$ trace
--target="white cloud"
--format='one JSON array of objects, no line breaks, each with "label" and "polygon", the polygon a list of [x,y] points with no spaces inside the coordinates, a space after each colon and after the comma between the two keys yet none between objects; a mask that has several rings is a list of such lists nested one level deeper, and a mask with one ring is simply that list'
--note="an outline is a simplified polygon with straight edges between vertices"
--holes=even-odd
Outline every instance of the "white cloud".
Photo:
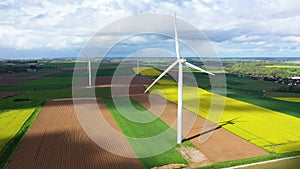
[{"label": "white cloud", "polygon": [[300,43],[300,36],[286,36],[288,37],[283,37],[283,41],[292,42]]},{"label": "white cloud", "polygon": [[[266,48],[274,48],[282,46],[286,46],[299,47],[300,41],[300,3],[293,0],[253,0],[245,1],[233,0],[173,1],[157,1],[143,0],[139,1],[129,0],[103,0],[99,1],[89,0],[79,0],[75,1],[71,0],[64,1],[54,0],[29,1],[23,0],[0,1],[0,15],[3,16],[0,21],[0,48],[7,47],[20,49],[50,48],[54,49],[79,48],[95,32],[106,25],[123,17],[146,12],[155,12],[173,15],[175,11],[179,17],[186,20],[201,30],[209,31],[209,38],[221,47],[219,53],[230,50],[235,51],[239,51],[247,46],[248,47],[262,46]],[[141,37],[137,37],[130,39],[133,41],[146,41]],[[163,27],[167,25],[160,25]]]},{"label": "white cloud", "polygon": [[252,36],[242,35],[240,36],[235,37],[231,40],[234,42],[239,42],[237,43],[244,42],[251,42],[255,41],[253,42],[258,41],[263,39],[263,38],[259,36]]}]

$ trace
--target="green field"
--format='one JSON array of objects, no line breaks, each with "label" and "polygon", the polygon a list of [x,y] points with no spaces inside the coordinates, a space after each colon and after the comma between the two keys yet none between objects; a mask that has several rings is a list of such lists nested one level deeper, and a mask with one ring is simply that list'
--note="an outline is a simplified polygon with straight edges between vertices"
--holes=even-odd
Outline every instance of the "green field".
[{"label": "green field", "polygon": [[46,62],[43,67],[44,68],[50,67],[51,68],[73,68],[75,66],[76,62],[72,61],[62,61],[64,62],[60,61],[53,61],[51,62]]},{"label": "green field", "polygon": [[[129,112],[132,113],[139,113],[137,114],[143,113],[142,115],[146,120],[156,118],[154,121],[147,123],[140,123],[129,120],[121,115],[119,111],[124,111],[130,111],[129,107],[132,105],[124,105],[124,107],[118,107],[119,112],[116,108],[111,98],[106,98],[102,98],[104,102],[111,112],[114,118],[118,124],[124,134],[127,138],[131,146],[137,155],[138,157],[145,152],[150,151],[158,151],[162,148],[164,144],[168,144],[163,139],[160,144],[161,145],[153,144],[152,146],[146,145],[141,142],[129,138],[129,137],[142,138],[154,136],[168,129],[170,127],[162,121],[153,114],[145,109],[145,108],[135,101],[131,100],[132,103],[138,111],[136,112]],[[156,156],[144,158],[140,158],[141,162],[145,168],[151,168],[157,166],[161,166],[176,163],[187,164],[187,161],[176,151],[174,147],[168,151]],[[176,132],[173,130],[171,134],[165,137],[169,138],[169,142],[173,140],[175,144],[176,136]],[[121,102],[127,98],[123,97],[118,98],[114,98]]]},{"label": "green field", "polygon": [[7,85],[1,85],[0,87],[0,91],[24,91],[44,90],[48,90],[65,89],[71,87],[72,83],[72,78],[70,77],[43,77],[38,79],[37,79],[19,84],[15,85],[5,86]]},{"label": "green field", "polygon": [[112,75],[119,76],[124,76],[133,75],[135,74],[133,70],[131,69],[133,68],[119,68],[117,69],[104,69],[98,70],[96,76],[114,76]]},{"label": "green field", "polygon": [[[50,74],[44,77],[72,77],[73,75],[73,70],[67,70],[65,71],[61,71],[57,73],[51,74]],[[83,71],[85,72],[85,75],[87,75],[87,71]]]},{"label": "green field", "polygon": [[21,74],[19,74],[13,77],[28,77],[43,74],[41,73],[46,73],[42,71],[38,71],[36,72],[25,72]]}]

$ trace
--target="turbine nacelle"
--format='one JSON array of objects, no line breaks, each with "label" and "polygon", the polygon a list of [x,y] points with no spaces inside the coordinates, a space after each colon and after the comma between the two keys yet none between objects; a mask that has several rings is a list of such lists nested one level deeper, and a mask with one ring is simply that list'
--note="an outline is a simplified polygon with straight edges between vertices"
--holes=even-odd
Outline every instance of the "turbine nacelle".
[{"label": "turbine nacelle", "polygon": [[178,62],[182,64],[184,64],[187,60],[184,58],[179,58],[181,59],[177,59],[177,63]]}]

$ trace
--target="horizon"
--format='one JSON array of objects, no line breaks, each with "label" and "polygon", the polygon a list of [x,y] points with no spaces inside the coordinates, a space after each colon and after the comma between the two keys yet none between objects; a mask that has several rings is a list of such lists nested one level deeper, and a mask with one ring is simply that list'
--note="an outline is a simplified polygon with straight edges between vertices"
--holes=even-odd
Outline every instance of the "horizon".
[{"label": "horizon", "polygon": [[[291,56],[281,57],[263,56],[237,56],[229,57],[231,56],[227,56],[223,57],[216,58],[206,57],[201,57],[201,59],[239,59],[262,60],[268,60],[272,59],[279,60],[300,60],[300,56]],[[11,59],[4,58],[0,58],[0,62],[3,61],[18,61],[23,60],[27,61],[32,60],[80,60],[78,56],[74,56],[62,57],[57,56],[57,57],[44,57],[34,58],[9,58]],[[115,56],[117,57],[111,56],[109,57],[105,57],[101,59],[118,59],[129,58],[125,56],[124,57],[120,56]],[[172,58],[174,57],[172,56],[158,56],[154,58]],[[133,58],[153,58],[152,56],[144,56],[142,57],[130,57]],[[186,56],[188,57],[184,57],[188,59],[191,58],[200,58],[197,56]]]},{"label": "horizon", "polygon": [[[51,2],[45,0],[37,2],[17,1],[5,1],[0,3],[0,14],[4,16],[0,22],[0,59],[36,59],[47,58],[52,59],[64,57],[79,57],[78,50],[83,48],[90,38],[97,32],[108,25],[125,17],[150,13],[159,13],[172,16],[175,12],[178,18],[183,20],[191,24],[205,34],[214,47],[220,58],[237,58],[242,57],[253,58],[258,57],[289,58],[298,58],[300,55],[300,34],[298,30],[300,29],[300,4],[296,2],[279,0],[273,1],[260,1],[258,0],[238,2],[232,0],[216,1],[209,0],[199,1],[167,1],[163,2],[157,1],[140,1],[137,3],[133,1],[118,1],[110,0],[103,2],[95,2],[87,0],[72,2]],[[144,45],[150,47],[159,44],[161,48],[175,48],[168,43],[171,37],[162,37],[150,35],[145,36],[138,35],[129,39],[125,39],[126,48],[121,48],[113,55],[117,57],[130,55],[130,52],[140,45]],[[100,36],[103,40],[109,41],[115,38],[110,33]],[[164,28],[171,25],[164,25],[162,21],[161,25],[153,25],[153,29],[160,27]],[[179,39],[186,39],[179,34]],[[134,32],[135,28],[133,26],[130,31]]]}]

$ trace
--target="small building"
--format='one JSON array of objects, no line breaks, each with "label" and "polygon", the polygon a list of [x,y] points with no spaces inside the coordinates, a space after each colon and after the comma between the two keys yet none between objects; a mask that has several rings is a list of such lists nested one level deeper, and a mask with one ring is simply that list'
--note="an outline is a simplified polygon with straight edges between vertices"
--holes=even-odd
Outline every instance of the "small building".
[{"label": "small building", "polygon": [[291,77],[291,79],[296,80],[300,80],[300,77]]}]

